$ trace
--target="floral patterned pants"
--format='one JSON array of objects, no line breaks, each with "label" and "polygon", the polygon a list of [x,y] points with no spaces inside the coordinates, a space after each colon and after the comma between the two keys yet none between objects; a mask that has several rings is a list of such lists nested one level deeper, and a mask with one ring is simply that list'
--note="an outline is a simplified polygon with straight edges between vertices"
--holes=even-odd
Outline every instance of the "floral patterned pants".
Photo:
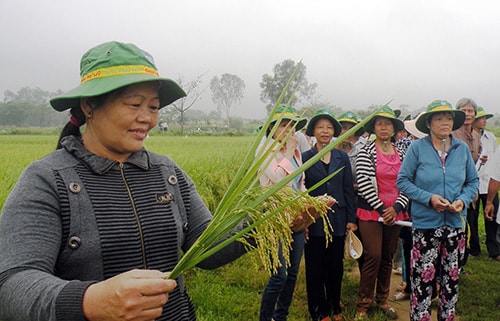
[{"label": "floral patterned pants", "polygon": [[410,306],[410,317],[412,321],[431,321],[431,302],[433,287],[438,279],[440,282],[440,289],[438,295],[438,314],[437,319],[441,321],[451,321],[455,320],[455,308],[458,298],[458,284],[459,274],[465,252],[465,234],[461,229],[446,226],[435,229],[413,229],[413,246],[411,256],[411,286],[412,290]]}]

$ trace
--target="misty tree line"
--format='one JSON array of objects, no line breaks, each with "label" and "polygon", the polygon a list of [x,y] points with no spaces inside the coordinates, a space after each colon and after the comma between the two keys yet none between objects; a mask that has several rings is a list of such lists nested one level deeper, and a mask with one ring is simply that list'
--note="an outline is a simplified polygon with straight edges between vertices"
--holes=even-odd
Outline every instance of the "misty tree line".
[{"label": "misty tree line", "polygon": [[[239,76],[226,73],[220,76],[215,76],[210,80],[208,85],[204,84],[205,73],[187,81],[181,77],[176,80],[188,95],[184,98],[180,99],[161,110],[160,120],[172,125],[179,124],[181,133],[184,129],[184,125],[201,125],[212,128],[240,128],[245,121],[231,114],[232,110],[244,97],[246,84]],[[4,101],[0,103],[0,127],[48,127],[61,126],[68,121],[68,113],[55,112],[48,104],[50,98],[63,92],[50,92],[37,88],[23,87],[16,93],[9,90],[4,92]],[[286,102],[290,101],[296,108],[300,104],[311,107],[317,84],[309,84],[306,75],[306,66],[300,62],[296,63],[291,58],[275,65],[271,75],[264,74],[260,83],[262,90],[260,98],[266,105],[266,110],[269,111],[278,99],[282,91],[296,66],[299,65],[299,69],[290,87],[294,89],[289,91],[282,101]],[[217,107],[216,111],[206,113],[196,109],[201,96],[208,88],[211,92],[211,99]]]},{"label": "misty tree line", "polygon": [[[208,85],[204,84],[205,72],[191,80],[187,81],[181,77],[176,80],[185,91],[187,96],[161,109],[160,120],[171,126],[175,124],[179,126],[182,134],[185,125],[192,126],[200,126],[217,130],[224,129],[241,129],[246,121],[231,114],[233,109],[244,97],[246,84],[239,76],[226,73],[212,78]],[[317,109],[328,108],[336,115],[346,111],[339,107],[321,101],[321,98],[316,96],[317,83],[309,83],[306,74],[307,67],[301,62],[296,62],[291,59],[287,59],[274,66],[272,74],[264,74],[259,84],[261,89],[260,99],[265,105],[267,112],[271,110],[280,96],[297,65],[299,69],[290,85],[290,89],[286,94],[282,102],[289,102],[303,113],[306,118],[310,118]],[[50,98],[63,93],[61,90],[50,92],[37,88],[23,87],[16,93],[9,90],[4,91],[4,101],[0,103],[0,127],[55,127],[64,125],[69,119],[69,112],[56,112],[50,107],[48,102]],[[206,113],[195,108],[200,102],[200,98],[208,88],[210,89],[212,102],[217,106],[217,110]],[[372,105],[363,110],[350,110],[357,113],[362,118],[367,116],[378,105]],[[409,115],[408,105],[390,106],[400,110],[402,115]],[[489,126],[500,126],[500,120],[498,116],[489,121]]]}]

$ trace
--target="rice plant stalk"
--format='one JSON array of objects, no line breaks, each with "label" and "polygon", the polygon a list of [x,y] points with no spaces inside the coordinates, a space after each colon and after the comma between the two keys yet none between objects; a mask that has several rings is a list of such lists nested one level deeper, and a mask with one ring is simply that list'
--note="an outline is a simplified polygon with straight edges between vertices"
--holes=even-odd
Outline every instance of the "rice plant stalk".
[{"label": "rice plant stalk", "polygon": [[[251,147],[237,173],[214,212],[213,217],[206,229],[189,250],[185,252],[168,277],[174,279],[186,272],[208,257],[234,241],[239,240],[258,251],[263,264],[271,270],[276,269],[276,261],[271,259],[279,247],[276,242],[281,242],[283,249],[289,247],[291,234],[290,225],[291,220],[298,214],[311,210],[319,212],[321,217],[325,217],[327,209],[324,202],[309,196],[308,192],[318,187],[336,174],[330,175],[307,191],[299,194],[289,192],[286,187],[288,183],[318,161],[326,154],[360,129],[381,109],[385,107],[388,103],[377,109],[369,116],[334,141],[292,173],[276,184],[265,188],[258,186],[259,169],[277,153],[285,142],[271,141],[269,136],[265,141],[272,148],[257,150],[262,141],[265,134],[265,129],[269,127],[273,115],[276,111],[298,70],[297,65],[281,95]],[[280,229],[279,235],[268,234],[269,229],[273,227]],[[263,227],[261,234],[258,228],[270,220],[268,227]],[[325,226],[329,226],[329,222],[325,221]],[[249,243],[248,238],[255,241]]]}]

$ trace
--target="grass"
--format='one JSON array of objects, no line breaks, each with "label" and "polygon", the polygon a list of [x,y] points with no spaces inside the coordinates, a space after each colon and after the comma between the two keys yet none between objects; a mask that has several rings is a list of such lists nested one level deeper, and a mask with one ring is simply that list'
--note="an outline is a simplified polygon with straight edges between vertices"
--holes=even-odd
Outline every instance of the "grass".
[{"label": "grass", "polygon": [[[196,307],[199,321],[245,320],[258,320],[261,295],[269,274],[257,265],[256,258],[250,253],[228,265],[212,271],[206,271],[194,268],[186,276],[186,287]],[[146,142],[146,147],[152,151],[167,155],[179,164],[195,182],[202,197],[211,209],[215,207],[238,168],[254,138],[250,136],[224,137],[183,137],[158,135],[150,137]],[[462,321],[492,321],[500,320],[500,310],[497,306],[500,302],[500,264],[488,258],[485,246],[482,243],[482,256],[469,259],[466,269],[473,274],[460,277],[460,294],[457,309]],[[2,149],[0,156],[0,208],[23,169],[32,161],[41,158],[55,149],[57,135],[26,136],[20,135],[0,135],[0,145]],[[353,319],[357,293],[358,279],[348,272],[357,268],[354,261],[346,261],[343,285],[342,299],[346,306],[345,314],[348,321]],[[304,268],[302,263],[288,321],[309,320],[305,283]],[[385,320],[384,316],[375,309],[369,313],[371,320]],[[480,214],[480,235],[483,243],[485,239],[483,218]]]}]

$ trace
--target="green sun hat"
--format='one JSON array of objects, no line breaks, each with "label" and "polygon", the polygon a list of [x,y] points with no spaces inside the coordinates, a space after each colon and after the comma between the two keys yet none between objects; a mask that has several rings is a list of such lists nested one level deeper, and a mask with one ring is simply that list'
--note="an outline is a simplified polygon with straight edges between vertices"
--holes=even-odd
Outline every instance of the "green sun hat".
[{"label": "green sun hat", "polygon": [[327,109],[321,109],[315,112],[315,113],[309,122],[307,126],[305,134],[309,136],[314,136],[314,128],[316,121],[322,118],[326,118],[327,119],[332,123],[334,128],[334,132],[333,136],[335,137],[339,136],[342,130],[342,126],[341,125],[336,119],[333,113]]},{"label": "green sun hat", "polygon": [[[298,114],[297,110],[291,106],[283,104],[278,106],[276,111],[273,115],[271,119],[270,125],[274,124],[279,120],[291,120],[297,123],[295,127],[295,132],[301,129],[307,124],[307,119],[301,118]],[[270,133],[271,129],[267,127],[266,133],[267,137]]]},{"label": "green sun hat", "polygon": [[98,96],[129,85],[150,81],[156,81],[160,82],[159,91],[160,108],[170,104],[178,99],[186,96],[186,94],[180,86],[174,81],[170,79],[160,77],[151,55],[133,44],[128,44],[114,41],[101,44],[87,51],[82,57],[80,63],[80,74],[81,80],[79,86],[61,95],[51,99],[50,103],[55,110],[60,111],[79,106],[81,98]]},{"label": "green sun hat", "polygon": [[352,112],[348,111],[341,114],[337,119],[340,122],[347,122],[355,124],[357,124],[363,120],[359,117],[359,116]]},{"label": "green sun hat", "polygon": [[[339,123],[350,123],[354,125],[356,125],[362,121],[362,119],[356,114],[352,112],[348,111],[341,114],[337,119]],[[361,136],[365,131],[364,127],[361,127],[355,134],[355,136]]]},{"label": "green sun hat", "polygon": [[374,116],[365,126],[365,130],[371,134],[375,133],[374,132],[374,123],[376,118],[381,117],[385,118],[389,120],[393,123],[394,131],[398,132],[404,129],[404,124],[402,120],[398,119],[397,115],[395,113],[390,107],[386,106],[381,109],[381,110],[377,112]]},{"label": "green sun hat", "polygon": [[493,117],[495,115],[491,114],[487,114],[482,106],[477,106],[477,113],[475,117],[475,119],[481,118],[482,117],[486,117],[486,119],[489,119]]},{"label": "green sun hat", "polygon": [[448,101],[444,100],[435,100],[426,107],[426,111],[420,114],[416,121],[415,125],[418,130],[426,134],[430,133],[427,125],[427,121],[430,115],[434,113],[444,112],[448,112],[452,113],[453,117],[453,126],[452,130],[456,130],[462,126],[465,120],[465,113],[461,110],[453,109],[452,105]]}]

